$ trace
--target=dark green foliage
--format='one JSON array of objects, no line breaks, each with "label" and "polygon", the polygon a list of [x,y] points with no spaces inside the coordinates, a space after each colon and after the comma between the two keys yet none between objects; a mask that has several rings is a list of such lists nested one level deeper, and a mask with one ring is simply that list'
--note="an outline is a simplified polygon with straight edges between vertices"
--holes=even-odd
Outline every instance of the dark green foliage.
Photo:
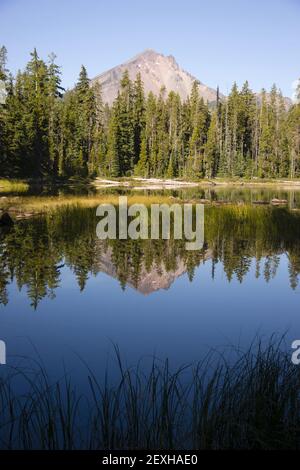
[{"label": "dark green foliage", "polygon": [[296,104],[288,110],[280,91],[274,85],[268,95],[264,90],[258,95],[253,93],[246,81],[240,92],[235,83],[226,101],[220,101],[218,91],[216,104],[209,107],[200,95],[198,82],[194,83],[190,96],[184,103],[174,91],[169,93],[163,88],[157,98],[151,93],[145,97],[140,73],[133,82],[125,70],[120,85],[120,91],[111,108],[103,104],[100,86],[96,84],[91,85],[86,69],[82,66],[75,89],[65,92],[61,86],[60,69],[55,62],[55,54],[50,54],[48,64],[40,59],[35,49],[24,72],[19,72],[14,80],[6,69],[6,50],[3,46],[0,50],[0,79],[8,97],[0,106],[0,175],[11,177],[49,177],[94,176],[99,175],[115,177],[136,175],[150,177],[212,178],[218,176],[231,177],[292,178],[300,176],[299,112],[300,104]]}]

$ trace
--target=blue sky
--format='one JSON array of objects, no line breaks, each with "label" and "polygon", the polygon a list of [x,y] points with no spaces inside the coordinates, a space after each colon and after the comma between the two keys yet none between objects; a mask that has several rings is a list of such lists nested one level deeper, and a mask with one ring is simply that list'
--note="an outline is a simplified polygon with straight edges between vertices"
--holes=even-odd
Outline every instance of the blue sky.
[{"label": "blue sky", "polygon": [[206,84],[215,87],[219,84],[221,91],[227,93],[235,80],[241,85],[247,78],[254,90],[270,87],[275,81],[287,97],[292,95],[292,84],[300,75],[300,0],[150,0],[0,0],[0,44],[5,44],[9,54],[9,68],[14,72],[25,65],[29,57],[29,52],[35,47],[44,59],[52,50],[57,56],[57,62],[63,66],[63,84],[70,88],[77,78],[81,64],[86,65],[90,78],[128,59],[147,48],[152,48],[167,55],[172,54],[180,65]]}]

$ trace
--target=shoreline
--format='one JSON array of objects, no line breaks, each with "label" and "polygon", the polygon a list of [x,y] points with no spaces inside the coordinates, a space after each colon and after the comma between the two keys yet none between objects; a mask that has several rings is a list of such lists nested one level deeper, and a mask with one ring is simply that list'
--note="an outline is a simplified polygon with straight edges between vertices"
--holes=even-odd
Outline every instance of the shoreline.
[{"label": "shoreline", "polygon": [[[7,215],[10,217],[12,222],[37,216],[46,214],[67,206],[72,207],[91,208],[96,207],[100,204],[109,204],[118,205],[120,196],[111,194],[96,194],[92,196],[65,196],[59,197],[44,196],[0,197],[0,227],[4,225],[8,225],[10,221],[7,222]],[[240,211],[243,208],[256,208],[260,207],[269,208],[275,208],[277,207],[286,208],[294,212],[300,212],[300,207],[295,207],[291,208],[287,199],[255,200],[250,202],[241,200],[235,201],[220,199],[222,200],[214,200],[199,198],[183,198],[165,195],[145,195],[139,194],[128,196],[128,204],[143,204],[148,207],[152,204],[164,204],[171,205],[175,203],[180,204],[201,204],[211,207],[238,207]]]},{"label": "shoreline", "polygon": [[237,180],[223,179],[216,179],[196,181],[179,180],[175,179],[149,178],[143,178],[133,177],[125,180],[119,179],[114,180],[97,177],[90,183],[97,189],[101,189],[117,187],[127,188],[133,190],[145,190],[182,189],[208,187],[231,187],[252,188],[275,187],[285,189],[300,189],[300,180],[288,180],[284,179],[276,180],[263,180],[259,179],[253,180],[245,180],[241,179]]},{"label": "shoreline", "polygon": [[224,178],[204,179],[197,181],[192,181],[181,179],[175,179],[132,177],[125,177],[112,179],[103,177],[97,177],[93,178],[70,178],[69,180],[29,179],[16,179],[0,178],[0,195],[11,192],[22,193],[26,194],[29,188],[50,186],[59,187],[88,187],[96,189],[125,188],[132,190],[171,190],[195,188],[228,188],[232,187],[245,188],[276,188],[300,190],[300,179],[271,179],[265,180],[256,178],[254,179],[234,179]]},{"label": "shoreline", "polygon": [[[91,207],[103,203],[119,203],[117,194],[108,190],[122,188],[129,191],[128,196],[130,203],[143,203],[147,205],[154,203],[164,203],[171,204],[175,202],[182,203],[199,203],[211,206],[225,206],[232,205],[245,206],[249,205],[254,206],[285,207],[289,206],[288,198],[278,194],[270,195],[269,199],[257,198],[249,201],[239,198],[235,201],[225,197],[216,200],[199,195],[193,194],[172,195],[166,191],[202,188],[214,190],[231,189],[241,191],[245,189],[266,189],[282,191],[300,191],[300,180],[230,180],[222,179],[195,181],[190,181],[171,179],[149,178],[106,179],[101,178],[85,181],[86,187],[94,187],[95,191],[91,194],[83,195],[70,194],[53,196],[49,195],[35,195],[27,194],[27,191],[13,191],[1,194],[1,183],[0,187],[0,219],[6,211],[14,220],[29,218],[35,215],[40,215],[57,208],[68,205],[79,205],[83,207]],[[71,180],[69,184],[70,188],[76,186],[75,180]],[[288,207],[294,211],[300,211],[298,207]],[[81,180],[77,184],[81,186],[85,183]],[[150,191],[144,195],[142,191]],[[163,191],[156,195],[155,191]],[[13,184],[19,184],[15,179]],[[42,186],[42,181],[38,183]],[[65,181],[64,186],[68,185]],[[59,188],[59,182],[56,183]]]}]

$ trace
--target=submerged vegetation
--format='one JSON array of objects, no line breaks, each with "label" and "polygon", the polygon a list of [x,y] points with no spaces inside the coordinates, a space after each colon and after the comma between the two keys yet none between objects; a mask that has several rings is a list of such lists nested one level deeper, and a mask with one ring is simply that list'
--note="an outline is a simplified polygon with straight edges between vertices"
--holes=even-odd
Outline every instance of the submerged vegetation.
[{"label": "submerged vegetation", "polygon": [[184,103],[174,91],[167,96],[163,88],[158,98],[151,93],[145,96],[140,74],[133,83],[126,70],[120,84],[120,92],[111,107],[103,103],[100,86],[90,82],[86,69],[82,67],[76,86],[71,90],[65,92],[61,85],[61,71],[55,60],[55,54],[50,55],[48,63],[42,60],[35,49],[25,69],[13,77],[6,68],[7,50],[3,46],[0,50],[0,80],[4,83],[7,95],[4,103],[0,103],[0,174],[7,177],[54,178],[84,177],[97,175],[110,177],[131,176],[199,179],[219,177],[300,178],[300,104],[292,105],[289,110],[281,93],[274,84],[269,94],[264,90],[259,94],[254,94],[246,81],[240,91],[235,83],[227,99],[219,99],[219,94],[213,106],[209,106],[200,95],[196,81],[189,97]]},{"label": "submerged vegetation", "polygon": [[[232,349],[222,353],[211,352],[197,364],[184,366],[173,371],[167,359],[164,363],[154,358],[151,366],[140,363],[136,367],[126,368],[116,347],[120,378],[112,383],[109,378],[109,369],[101,378],[87,368],[87,378],[90,392],[83,397],[75,387],[70,376],[65,372],[64,377],[56,382],[51,380],[43,367],[38,367],[36,363],[11,368],[0,380],[0,445],[1,449],[145,449],[300,449],[300,369],[292,364],[290,355],[284,352],[281,342],[273,338],[266,344],[256,340],[247,352]],[[22,393],[15,393],[15,384],[23,389]]]}]

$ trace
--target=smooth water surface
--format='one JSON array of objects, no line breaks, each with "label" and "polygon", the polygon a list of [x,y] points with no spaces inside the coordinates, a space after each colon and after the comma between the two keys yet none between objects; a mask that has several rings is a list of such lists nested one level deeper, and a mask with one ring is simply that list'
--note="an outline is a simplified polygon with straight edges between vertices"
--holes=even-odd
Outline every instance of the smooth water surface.
[{"label": "smooth water surface", "polygon": [[[168,357],[174,366],[199,360],[212,348],[246,347],[256,335],[268,337],[274,333],[280,335],[286,333],[287,348],[292,340],[300,338],[300,289],[298,284],[300,268],[300,213],[287,207],[277,208],[248,205],[235,205],[218,207],[205,207],[205,245],[201,251],[186,252],[184,240],[101,241],[96,238],[96,208],[69,207],[60,209],[43,216],[17,222],[13,227],[0,229],[0,339],[5,341],[7,349],[7,366],[1,366],[0,371],[22,362],[21,357],[39,357],[51,375],[59,376],[65,364],[75,383],[81,384],[86,374],[86,367],[102,373],[113,358],[113,345],[117,345],[128,365],[154,355],[162,359]],[[246,200],[249,194],[242,195]]]}]

